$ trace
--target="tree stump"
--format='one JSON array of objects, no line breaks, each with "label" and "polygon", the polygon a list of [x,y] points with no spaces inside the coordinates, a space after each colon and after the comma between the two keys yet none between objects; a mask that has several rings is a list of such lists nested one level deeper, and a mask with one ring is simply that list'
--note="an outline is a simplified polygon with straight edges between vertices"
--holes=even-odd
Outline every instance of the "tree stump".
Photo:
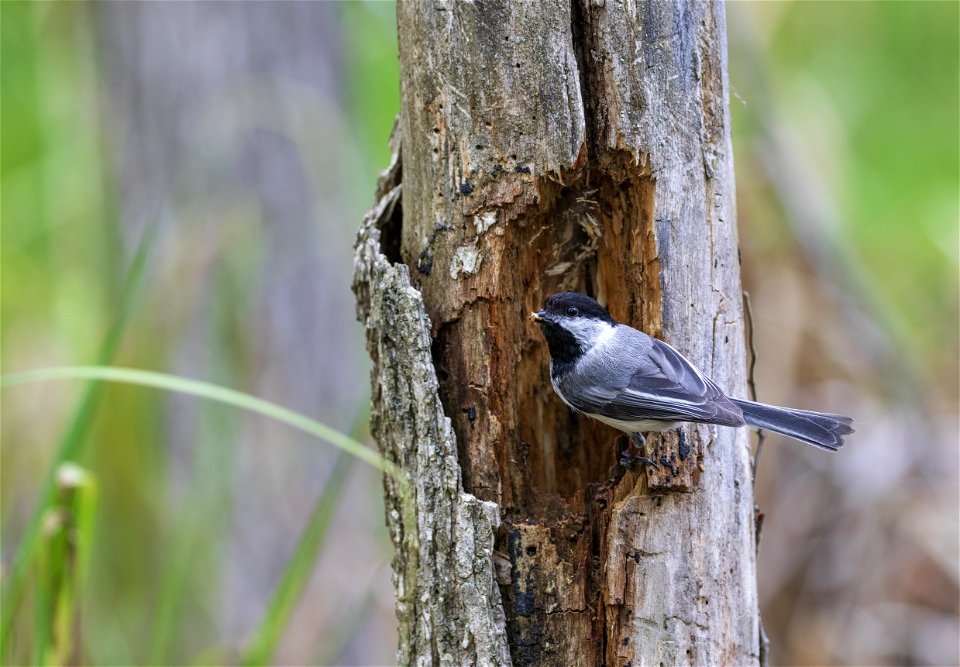
[{"label": "tree stump", "polygon": [[394,573],[400,629],[399,663],[558,665],[757,664],[759,652],[752,492],[747,431],[698,425],[648,439],[649,455],[661,463],[659,470],[625,470],[616,463],[625,441],[616,431],[569,410],[551,390],[546,344],[525,316],[556,290],[584,291],[605,304],[615,318],[671,343],[733,396],[745,396],[745,356],[729,122],[723,6],[718,3],[575,1],[571,5],[551,2],[398,2],[402,101],[393,163],[380,179],[377,205],[367,216],[358,235],[355,288],[373,362],[373,433],[384,455],[411,475],[415,509],[404,514],[394,482],[386,480],[387,521],[395,544]]}]

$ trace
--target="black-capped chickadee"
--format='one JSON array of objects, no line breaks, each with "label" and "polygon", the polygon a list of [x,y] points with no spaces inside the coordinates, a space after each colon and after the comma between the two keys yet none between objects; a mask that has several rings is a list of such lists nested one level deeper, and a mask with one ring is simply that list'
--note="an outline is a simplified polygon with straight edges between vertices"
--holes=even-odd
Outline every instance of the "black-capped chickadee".
[{"label": "black-capped chickadee", "polygon": [[569,407],[638,438],[642,444],[644,432],[671,430],[684,421],[738,427],[747,424],[771,430],[829,451],[835,451],[844,444],[842,436],[853,432],[852,419],[844,416],[767,405],[750,401],[730,398],[671,346],[629,326],[617,323],[597,301],[582,294],[563,292],[548,297],[542,310],[529,316],[539,324],[549,347],[551,380],[554,390]]}]

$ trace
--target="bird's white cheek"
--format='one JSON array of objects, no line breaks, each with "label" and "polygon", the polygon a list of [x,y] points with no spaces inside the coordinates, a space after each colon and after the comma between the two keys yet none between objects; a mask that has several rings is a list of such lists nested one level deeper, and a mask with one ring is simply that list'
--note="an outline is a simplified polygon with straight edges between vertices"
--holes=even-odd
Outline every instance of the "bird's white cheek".
[{"label": "bird's white cheek", "polygon": [[577,318],[571,318],[566,321],[563,326],[573,335],[583,350],[588,350],[595,346],[604,345],[613,338],[616,328],[605,322],[593,319]]},{"label": "bird's white cheek", "polygon": [[595,345],[599,346],[604,345],[611,341],[614,337],[616,331],[615,327],[601,321],[600,325],[601,325],[596,337]]}]

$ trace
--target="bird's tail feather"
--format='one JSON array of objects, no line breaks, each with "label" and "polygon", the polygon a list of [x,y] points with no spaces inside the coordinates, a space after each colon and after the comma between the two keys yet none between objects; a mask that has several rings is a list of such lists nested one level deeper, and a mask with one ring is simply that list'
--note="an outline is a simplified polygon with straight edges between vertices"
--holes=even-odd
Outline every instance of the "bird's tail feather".
[{"label": "bird's tail feather", "polygon": [[758,427],[768,429],[829,451],[836,451],[844,444],[842,436],[854,432],[852,419],[846,416],[773,406],[744,400],[733,400],[742,409],[744,418],[747,423]]}]

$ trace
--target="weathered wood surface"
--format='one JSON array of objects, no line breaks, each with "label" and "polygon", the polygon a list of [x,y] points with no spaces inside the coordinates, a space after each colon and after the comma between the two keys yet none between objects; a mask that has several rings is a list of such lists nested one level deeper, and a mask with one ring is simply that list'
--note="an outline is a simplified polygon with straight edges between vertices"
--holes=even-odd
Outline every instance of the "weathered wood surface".
[{"label": "weathered wood surface", "polygon": [[[358,238],[355,280],[360,319],[367,323],[368,348],[374,361],[372,429],[384,457],[401,466],[413,483],[405,493],[395,479],[385,477],[388,522],[394,544],[393,567],[400,635],[398,657],[399,664],[504,664],[509,661],[503,611],[492,565],[494,533],[500,522],[497,505],[463,492],[457,460],[455,435],[440,403],[436,376],[432,364],[429,325],[420,295],[411,285],[407,266],[391,262],[382,252],[381,227],[390,225],[400,206],[399,157],[395,151],[393,164],[380,179],[378,205],[366,217]],[[401,497],[412,492],[414,507]]]},{"label": "weathered wood surface", "polygon": [[[727,94],[723,9],[717,2],[599,2],[398,2],[403,107],[398,132],[403,158],[383,179],[378,207],[367,218],[358,243],[357,293],[374,361],[374,434],[384,452],[413,474],[417,493],[416,527],[401,519],[388,483],[388,519],[399,549],[395,562],[401,632],[401,662],[425,661],[536,664],[756,664],[759,645],[749,458],[745,431],[688,425],[683,447],[674,434],[650,439],[652,455],[665,463],[657,473],[617,467],[618,433],[570,412],[551,391],[546,346],[524,316],[553,291],[571,289],[594,294],[618,318],[672,343],[733,395],[744,395],[744,351]],[[495,562],[501,592],[486,589]]]}]

